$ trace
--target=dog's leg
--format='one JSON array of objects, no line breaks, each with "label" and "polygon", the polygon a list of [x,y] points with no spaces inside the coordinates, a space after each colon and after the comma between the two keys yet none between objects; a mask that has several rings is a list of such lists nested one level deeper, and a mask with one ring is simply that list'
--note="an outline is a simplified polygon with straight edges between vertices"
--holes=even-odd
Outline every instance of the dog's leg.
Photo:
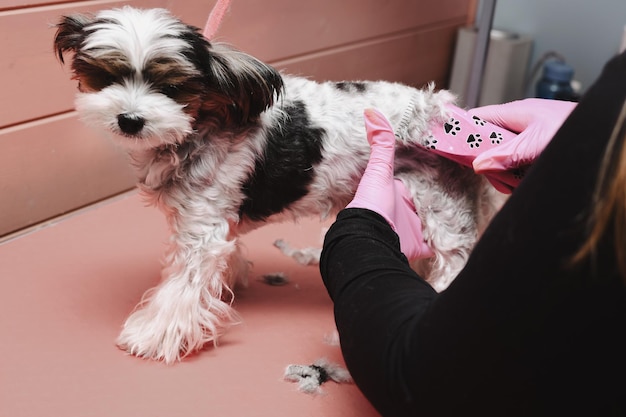
[{"label": "dog's leg", "polygon": [[182,225],[179,217],[178,226],[172,240],[163,272],[163,281],[155,288],[147,292],[135,311],[129,316],[118,339],[118,345],[130,353],[142,357],[160,360],[170,364],[201,348],[208,342],[216,343],[218,338],[227,327],[239,319],[230,304],[233,296],[231,288],[236,277],[232,276],[233,272],[245,274],[245,263],[241,261],[236,241],[228,239],[229,224],[224,220],[217,220],[210,223],[197,221]]},{"label": "dog's leg", "polygon": [[423,182],[425,175],[415,176],[407,172],[398,175],[413,197],[417,212],[422,222],[424,238],[434,253],[432,258],[414,260],[411,264],[412,268],[432,285],[439,293],[449,285],[464,266],[477,238],[476,216],[475,201],[471,198],[472,192],[468,192],[468,196],[452,196],[436,182]]}]

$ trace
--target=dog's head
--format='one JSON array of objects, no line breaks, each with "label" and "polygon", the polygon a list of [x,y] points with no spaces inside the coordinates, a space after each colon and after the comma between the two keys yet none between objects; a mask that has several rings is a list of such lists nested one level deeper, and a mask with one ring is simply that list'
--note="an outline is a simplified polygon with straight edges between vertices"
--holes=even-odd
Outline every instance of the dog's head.
[{"label": "dog's head", "polygon": [[122,137],[124,145],[131,148],[159,147],[163,145],[180,143],[193,131],[204,126],[218,130],[240,128],[254,122],[262,112],[274,103],[283,88],[282,78],[275,69],[242,52],[223,44],[210,42],[202,36],[198,29],[182,22],[163,9],[138,9],[127,7],[102,11],[95,15],[65,15],[57,25],[54,47],[59,60],[63,63],[66,51],[73,53],[71,64],[73,76],[78,82],[77,109],[86,122],[108,129]]}]

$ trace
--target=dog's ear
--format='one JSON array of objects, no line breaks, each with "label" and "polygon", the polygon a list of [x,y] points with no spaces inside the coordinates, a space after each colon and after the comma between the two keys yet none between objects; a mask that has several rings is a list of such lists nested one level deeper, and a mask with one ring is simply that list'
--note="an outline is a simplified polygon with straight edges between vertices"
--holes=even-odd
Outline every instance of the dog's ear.
[{"label": "dog's ear", "polygon": [[229,108],[227,112],[232,119],[231,122],[240,125],[253,120],[274,103],[282,93],[283,81],[279,72],[272,67],[249,55],[223,43],[213,43],[205,42],[206,49],[202,52],[203,69],[212,95],[221,95],[221,103]]},{"label": "dog's ear", "polygon": [[54,49],[57,56],[61,63],[64,63],[64,52],[76,52],[80,47],[86,35],[84,30],[85,26],[92,22],[92,18],[86,15],[76,14],[78,15],[65,16],[61,18],[60,22],[56,25],[57,31],[54,40]]}]

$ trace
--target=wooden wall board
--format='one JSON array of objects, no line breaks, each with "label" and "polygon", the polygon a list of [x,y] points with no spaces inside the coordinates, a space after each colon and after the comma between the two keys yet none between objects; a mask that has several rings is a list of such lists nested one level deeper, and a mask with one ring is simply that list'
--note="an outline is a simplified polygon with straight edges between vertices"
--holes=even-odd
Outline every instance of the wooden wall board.
[{"label": "wooden wall board", "polygon": [[97,134],[78,121],[76,113],[68,113],[41,121],[25,124],[0,131],[0,227],[0,236],[45,220],[102,199],[133,187],[135,182],[134,175],[122,150],[107,137]]}]

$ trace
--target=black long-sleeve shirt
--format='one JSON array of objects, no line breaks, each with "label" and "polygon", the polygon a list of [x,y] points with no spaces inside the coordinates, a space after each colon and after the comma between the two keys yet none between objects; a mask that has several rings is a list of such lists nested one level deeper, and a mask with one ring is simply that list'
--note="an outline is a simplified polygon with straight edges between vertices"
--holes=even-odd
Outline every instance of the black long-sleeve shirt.
[{"label": "black long-sleeve shirt", "polygon": [[626,415],[626,288],[617,268],[612,229],[606,233],[594,257],[572,267],[569,261],[586,237],[592,199],[603,154],[626,98],[626,54],[613,59],[583,98],[481,238],[466,265],[448,289],[439,294],[411,270],[400,250],[398,237],[382,217],[366,209],[347,209],[341,212],[326,236],[319,269],[335,306],[335,317],[345,361],[358,387],[384,416],[480,415],[521,416]]}]

